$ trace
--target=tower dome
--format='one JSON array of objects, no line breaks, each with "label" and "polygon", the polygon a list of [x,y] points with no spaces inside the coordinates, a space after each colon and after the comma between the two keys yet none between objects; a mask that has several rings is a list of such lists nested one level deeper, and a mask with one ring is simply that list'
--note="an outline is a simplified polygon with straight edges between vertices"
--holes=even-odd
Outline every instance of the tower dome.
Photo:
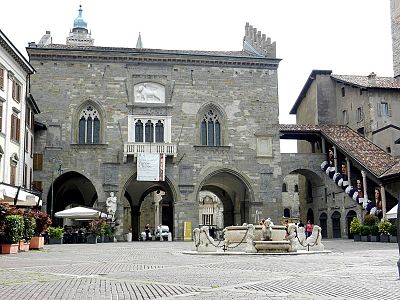
[{"label": "tower dome", "polygon": [[79,8],[79,12],[78,16],[74,21],[73,29],[78,28],[87,29],[87,23],[83,20],[82,13],[82,7],[80,4]]},{"label": "tower dome", "polygon": [[94,41],[95,40],[91,38],[91,33],[88,31],[87,27],[87,23],[83,20],[82,15],[82,7],[80,4],[79,8],[79,12],[78,16],[74,21],[73,28],[70,32],[68,38],[67,36],[66,43],[67,45],[80,46],[93,46]]}]

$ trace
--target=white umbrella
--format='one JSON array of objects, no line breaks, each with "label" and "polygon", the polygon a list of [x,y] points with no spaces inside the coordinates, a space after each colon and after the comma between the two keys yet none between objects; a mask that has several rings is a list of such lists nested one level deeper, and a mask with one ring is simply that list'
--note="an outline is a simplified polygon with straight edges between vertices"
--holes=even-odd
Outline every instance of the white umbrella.
[{"label": "white umbrella", "polygon": [[84,220],[90,220],[99,218],[102,214],[101,212],[97,210],[84,207],[75,207],[61,211],[55,213],[55,216],[59,218],[79,219]]},{"label": "white umbrella", "polygon": [[397,218],[398,204],[396,205],[390,210],[386,213],[386,217],[389,219],[395,219]]}]

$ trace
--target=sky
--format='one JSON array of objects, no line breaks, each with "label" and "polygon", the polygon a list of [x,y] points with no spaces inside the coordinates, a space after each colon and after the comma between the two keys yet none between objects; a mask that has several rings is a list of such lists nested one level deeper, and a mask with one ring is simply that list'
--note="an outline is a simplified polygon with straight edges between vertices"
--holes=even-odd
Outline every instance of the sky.
[{"label": "sky", "polygon": [[[348,75],[367,75],[373,72],[380,76],[393,76],[390,13],[390,0],[249,0],[245,1],[229,0],[204,0],[200,1],[182,0],[148,0],[144,1],[124,0],[35,0],[4,1],[1,5],[0,29],[25,56],[28,42],[38,42],[47,30],[51,31],[54,43],[64,44],[75,19],[78,15],[79,4],[83,5],[83,17],[91,31],[95,46],[135,47],[139,31],[140,31],[144,48],[179,50],[211,50],[232,51],[241,50],[246,21],[277,43],[277,58],[282,59],[278,69],[279,117],[280,123],[295,123],[295,116],[288,114],[312,70],[332,70],[333,74]],[[293,152],[294,143],[282,143],[283,152]]]}]

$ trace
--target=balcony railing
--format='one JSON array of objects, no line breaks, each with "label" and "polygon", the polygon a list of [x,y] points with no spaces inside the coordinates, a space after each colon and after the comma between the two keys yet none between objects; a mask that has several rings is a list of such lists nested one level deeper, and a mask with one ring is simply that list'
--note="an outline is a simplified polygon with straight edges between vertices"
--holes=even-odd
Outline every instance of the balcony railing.
[{"label": "balcony railing", "polygon": [[167,156],[171,156],[176,157],[177,153],[177,146],[176,144],[168,143],[135,143],[131,142],[133,143],[125,143],[124,146],[124,156],[133,155],[136,157],[138,153],[163,153]]}]

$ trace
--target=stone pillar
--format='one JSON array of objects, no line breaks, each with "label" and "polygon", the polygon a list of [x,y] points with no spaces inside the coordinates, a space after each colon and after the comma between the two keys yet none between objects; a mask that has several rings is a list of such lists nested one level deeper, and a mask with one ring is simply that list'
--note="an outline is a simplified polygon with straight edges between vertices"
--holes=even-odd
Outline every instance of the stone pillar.
[{"label": "stone pillar", "polygon": [[326,145],[325,140],[322,136],[321,139],[321,143],[322,153],[326,154]]},{"label": "stone pillar", "polygon": [[346,157],[347,172],[348,182],[350,186],[351,179],[350,174],[351,174],[350,169],[350,160]]},{"label": "stone pillar", "polygon": [[337,157],[337,150],[336,146],[333,146],[334,154],[334,158],[335,172],[338,172],[338,168]]},{"label": "stone pillar", "polygon": [[383,185],[380,185],[380,191],[381,195],[382,205],[383,218],[386,218],[386,198],[385,189]]},{"label": "stone pillar", "polygon": [[368,199],[367,190],[367,184],[366,171],[362,170],[361,173],[362,177],[363,187],[364,199]]}]

